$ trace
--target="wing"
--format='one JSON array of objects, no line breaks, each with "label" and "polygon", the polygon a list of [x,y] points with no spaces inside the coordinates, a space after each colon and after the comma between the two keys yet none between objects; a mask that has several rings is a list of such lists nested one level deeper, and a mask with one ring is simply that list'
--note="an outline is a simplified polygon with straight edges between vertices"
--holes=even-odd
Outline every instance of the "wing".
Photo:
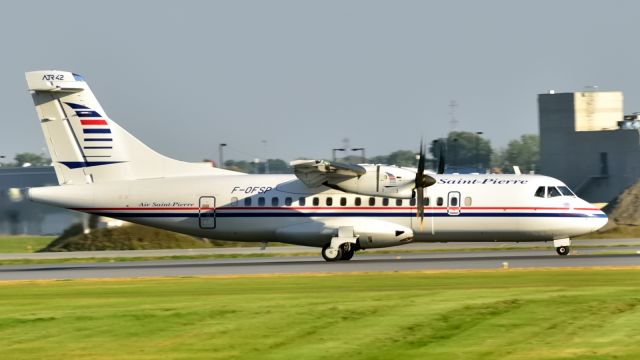
[{"label": "wing", "polygon": [[339,182],[351,178],[362,176],[367,172],[365,168],[359,165],[333,162],[322,160],[296,160],[290,162],[295,174],[303,183],[309,187],[316,187],[329,182]]}]

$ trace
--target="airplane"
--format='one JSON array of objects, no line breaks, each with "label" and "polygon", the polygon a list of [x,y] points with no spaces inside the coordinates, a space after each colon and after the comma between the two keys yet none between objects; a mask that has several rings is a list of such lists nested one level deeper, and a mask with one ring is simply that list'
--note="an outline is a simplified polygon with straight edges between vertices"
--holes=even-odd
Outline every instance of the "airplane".
[{"label": "airplane", "polygon": [[421,143],[416,169],[378,164],[347,164],[323,160],[298,160],[291,162],[294,175],[251,175],[218,168],[202,163],[189,163],[165,157],[148,147],[108,117],[83,77],[67,71],[46,70],[26,72],[26,79],[48,147],[59,185],[27,189],[28,198],[34,201],[78,211],[169,230],[202,238],[252,242],[280,242],[321,248],[321,255],[327,261],[349,260],[360,250],[398,246],[412,242],[501,241],[552,241],[558,255],[569,255],[572,237],[595,231],[605,225],[609,219],[604,213],[574,194],[563,182],[547,176],[516,174],[444,174],[444,159],[441,154],[437,172],[426,172],[425,167],[425,147]]}]

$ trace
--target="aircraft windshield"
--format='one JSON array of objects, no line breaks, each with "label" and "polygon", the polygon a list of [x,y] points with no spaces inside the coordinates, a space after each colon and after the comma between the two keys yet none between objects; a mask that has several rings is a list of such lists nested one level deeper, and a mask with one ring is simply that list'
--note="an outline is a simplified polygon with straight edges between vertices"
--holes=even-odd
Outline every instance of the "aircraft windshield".
[{"label": "aircraft windshield", "polygon": [[559,190],[555,187],[549,187],[548,190],[548,196],[546,197],[554,197],[561,196],[561,194]]},{"label": "aircraft windshield", "polygon": [[564,186],[563,186],[558,187],[558,188],[562,194],[562,195],[567,196],[576,196],[568,187]]},{"label": "aircraft windshield", "polygon": [[535,195],[536,197],[547,198],[562,196],[571,196],[575,197],[576,195],[566,186],[561,186],[557,187],[553,186],[541,186],[536,189]]}]

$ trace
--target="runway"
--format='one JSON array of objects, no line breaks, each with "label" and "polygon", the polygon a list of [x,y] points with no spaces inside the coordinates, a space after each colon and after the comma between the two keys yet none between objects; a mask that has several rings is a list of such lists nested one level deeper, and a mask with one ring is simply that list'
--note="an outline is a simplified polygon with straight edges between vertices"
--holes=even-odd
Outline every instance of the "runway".
[{"label": "runway", "polygon": [[500,269],[507,263],[509,268],[581,267],[624,266],[640,266],[640,249],[626,249],[624,254],[603,254],[601,249],[583,249],[577,255],[559,256],[551,250],[524,250],[424,253],[398,254],[357,254],[351,261],[325,262],[318,256],[309,257],[303,256],[261,258],[148,261],[103,263],[80,264],[26,265],[4,266],[0,267],[0,280],[27,280],[60,279],[153,277],[168,276],[244,275],[337,273],[356,272],[380,272],[459,269]]}]

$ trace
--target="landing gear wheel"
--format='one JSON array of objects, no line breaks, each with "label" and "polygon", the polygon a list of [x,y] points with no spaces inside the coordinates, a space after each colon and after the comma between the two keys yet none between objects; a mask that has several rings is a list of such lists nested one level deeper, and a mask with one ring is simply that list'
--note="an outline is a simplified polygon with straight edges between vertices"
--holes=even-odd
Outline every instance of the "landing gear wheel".
[{"label": "landing gear wheel", "polygon": [[567,256],[570,252],[570,247],[568,246],[559,246],[561,247],[556,247],[556,251],[558,255],[565,256]]},{"label": "landing gear wheel", "polygon": [[353,247],[350,243],[345,243],[340,246],[342,253],[340,261],[341,260],[350,260],[354,255],[355,251]]},{"label": "landing gear wheel", "polygon": [[329,262],[336,261],[341,259],[343,254],[342,250],[340,247],[336,250],[329,247],[329,245],[325,245],[322,249],[321,253],[324,260]]}]

